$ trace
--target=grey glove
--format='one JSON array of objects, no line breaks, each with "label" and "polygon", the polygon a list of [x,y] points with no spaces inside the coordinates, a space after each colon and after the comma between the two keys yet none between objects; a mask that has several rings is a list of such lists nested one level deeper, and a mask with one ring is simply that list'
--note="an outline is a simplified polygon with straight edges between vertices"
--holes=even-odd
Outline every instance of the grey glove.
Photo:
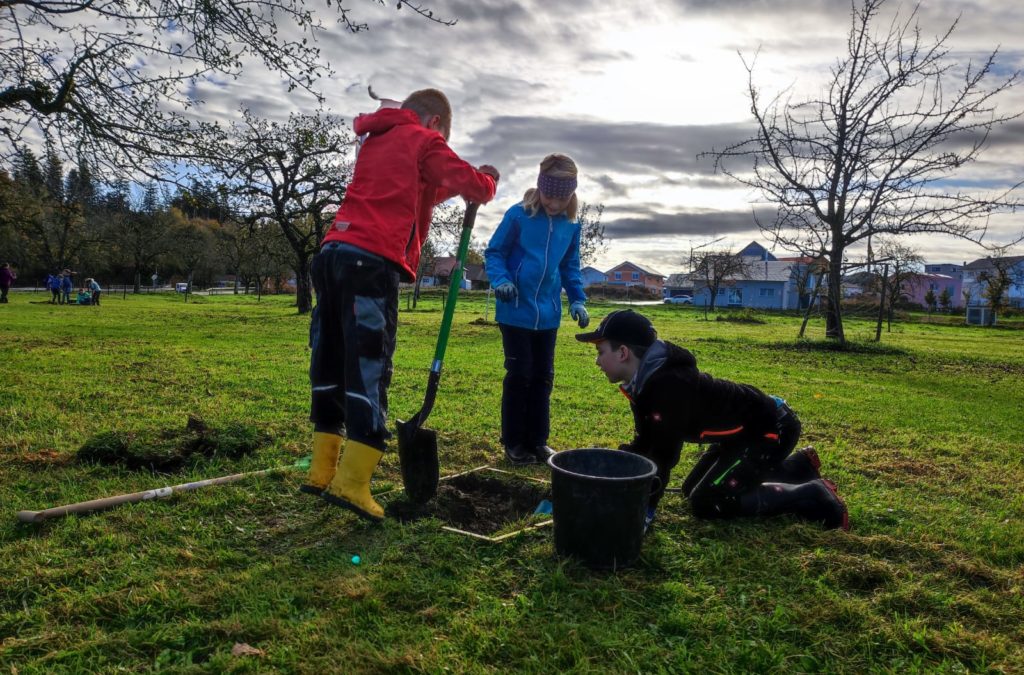
[{"label": "grey glove", "polygon": [[495,297],[499,300],[506,302],[512,302],[516,300],[518,293],[516,286],[510,282],[505,282],[495,288]]},{"label": "grey glove", "polygon": [[581,302],[575,302],[571,304],[569,311],[570,317],[578,323],[579,328],[583,329],[587,327],[589,323],[589,315],[583,303]]}]

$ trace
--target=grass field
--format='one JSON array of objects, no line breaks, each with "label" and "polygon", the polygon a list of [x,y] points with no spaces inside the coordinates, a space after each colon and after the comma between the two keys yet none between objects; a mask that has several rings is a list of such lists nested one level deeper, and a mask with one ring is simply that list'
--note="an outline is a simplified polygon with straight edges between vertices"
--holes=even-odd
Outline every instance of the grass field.
[{"label": "grass field", "polygon": [[[15,512],[293,462],[308,453],[307,317],[296,316],[291,297],[203,297],[106,297],[102,308],[45,305],[42,294],[13,293],[0,321],[0,673],[145,671],[426,672],[1019,672],[1024,671],[1024,442],[1022,438],[1024,331],[917,323],[898,324],[875,346],[873,323],[851,321],[846,328],[858,349],[841,352],[795,339],[799,319],[767,315],[763,324],[707,320],[691,307],[644,307],[663,337],[692,349],[704,370],[787,397],[850,507],[852,532],[825,531],[787,519],[727,523],[698,521],[675,494],[667,497],[637,566],[617,573],[599,573],[554,557],[550,529],[491,545],[439,530],[437,521],[372,525],[296,491],[303,474],[295,470],[82,517],[70,517],[36,526],[15,523]],[[439,432],[443,472],[500,463],[499,420],[501,349],[496,325],[482,323],[483,301],[460,301],[439,398],[428,425]],[[215,424],[245,424],[270,434],[272,442],[244,460],[197,459],[172,476],[80,463],[74,453],[85,441],[102,432],[180,429],[191,414]],[[627,403],[593,364],[593,347],[574,342],[568,320],[559,335],[551,440],[553,447],[615,446],[632,435]],[[420,407],[441,306],[432,298],[402,314],[390,414],[404,419]],[[397,455],[389,452],[376,476],[375,491],[400,485]],[[680,482],[698,448],[687,446],[675,479]],[[262,654],[232,656],[235,643],[249,644]],[[591,312],[599,320],[611,307],[596,305]],[[519,470],[543,478],[545,468]]]}]

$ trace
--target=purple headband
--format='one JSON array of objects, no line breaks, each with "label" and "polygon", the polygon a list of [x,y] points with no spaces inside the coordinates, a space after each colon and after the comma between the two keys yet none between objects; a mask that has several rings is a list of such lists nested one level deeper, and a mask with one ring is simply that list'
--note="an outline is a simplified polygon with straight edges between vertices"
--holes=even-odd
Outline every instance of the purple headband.
[{"label": "purple headband", "polygon": [[541,173],[538,177],[537,186],[543,195],[552,198],[564,199],[570,197],[576,189],[577,185],[577,178],[559,178]]}]

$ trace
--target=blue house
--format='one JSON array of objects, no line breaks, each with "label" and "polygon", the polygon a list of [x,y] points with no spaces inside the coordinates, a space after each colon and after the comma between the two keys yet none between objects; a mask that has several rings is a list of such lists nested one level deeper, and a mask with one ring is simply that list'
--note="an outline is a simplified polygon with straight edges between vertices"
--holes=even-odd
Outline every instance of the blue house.
[{"label": "blue house", "polygon": [[[809,269],[811,261],[805,258],[786,259],[780,260],[759,244],[752,242],[738,254],[744,262],[742,270],[723,280],[718,289],[718,296],[715,303],[716,307],[745,307],[763,309],[804,309],[810,300],[809,291],[814,285],[814,274]],[[692,280],[694,288],[693,302],[695,306],[710,305],[710,290],[705,280],[695,276]],[[805,282],[801,294],[801,281]]]},{"label": "blue house", "polygon": [[581,269],[582,279],[584,287],[594,285],[600,285],[606,283],[607,279],[607,275],[599,270],[591,266],[587,266]]}]

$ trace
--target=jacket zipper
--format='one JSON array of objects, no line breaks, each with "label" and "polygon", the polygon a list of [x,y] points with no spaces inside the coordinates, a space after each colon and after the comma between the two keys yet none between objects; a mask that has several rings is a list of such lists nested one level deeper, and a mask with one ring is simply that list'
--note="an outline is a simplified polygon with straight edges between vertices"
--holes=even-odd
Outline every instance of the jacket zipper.
[{"label": "jacket zipper", "polygon": [[[518,266],[515,273],[514,278],[514,282],[517,290],[519,286],[519,279],[521,270],[524,263],[521,261]],[[516,293],[514,308],[518,309],[519,305],[519,292]]]},{"label": "jacket zipper", "polygon": [[538,330],[540,318],[539,295],[541,290],[541,286],[546,277],[551,237],[553,229],[553,222],[551,216],[548,214],[549,226],[545,250],[544,263],[543,271],[535,293],[535,298],[536,318],[534,330]]}]

